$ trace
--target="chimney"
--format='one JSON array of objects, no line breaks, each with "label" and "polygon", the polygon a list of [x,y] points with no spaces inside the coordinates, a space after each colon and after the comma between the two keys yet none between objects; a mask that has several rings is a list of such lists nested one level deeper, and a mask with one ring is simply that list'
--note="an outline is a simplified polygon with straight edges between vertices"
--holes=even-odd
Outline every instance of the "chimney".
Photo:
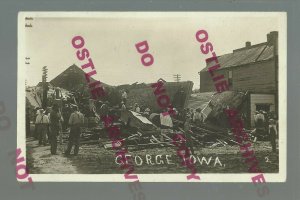
[{"label": "chimney", "polygon": [[251,42],[249,41],[248,40],[245,44],[246,49],[247,48],[251,47]]},{"label": "chimney", "polygon": [[267,35],[267,42],[269,46],[274,46],[274,51],[275,55],[278,55],[278,31],[273,31],[268,34]]}]

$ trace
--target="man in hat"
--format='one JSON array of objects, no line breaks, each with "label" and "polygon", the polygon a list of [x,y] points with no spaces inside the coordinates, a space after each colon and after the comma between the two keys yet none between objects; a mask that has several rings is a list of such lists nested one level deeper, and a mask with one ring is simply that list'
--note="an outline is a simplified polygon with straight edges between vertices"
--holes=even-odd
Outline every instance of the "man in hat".
[{"label": "man in hat", "polygon": [[80,126],[81,128],[84,122],[84,118],[83,114],[79,111],[77,106],[73,106],[73,112],[70,117],[69,121],[70,129],[69,141],[67,149],[65,153],[66,156],[70,155],[70,154],[73,144],[75,144],[74,153],[75,156],[78,155],[80,142],[80,135],[81,133]]},{"label": "man in hat", "polygon": [[46,142],[47,127],[49,123],[49,120],[47,114],[46,116],[43,109],[40,109],[38,112],[38,114],[36,118],[36,122],[35,123],[37,127],[37,132],[39,136],[39,145],[46,145],[47,141]]}]

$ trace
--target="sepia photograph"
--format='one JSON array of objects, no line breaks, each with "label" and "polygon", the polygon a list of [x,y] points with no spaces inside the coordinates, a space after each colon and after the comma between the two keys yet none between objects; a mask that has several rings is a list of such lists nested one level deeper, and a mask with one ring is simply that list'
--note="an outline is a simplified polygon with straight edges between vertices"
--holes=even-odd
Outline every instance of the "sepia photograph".
[{"label": "sepia photograph", "polygon": [[27,169],[34,181],[105,182],[124,182],[135,180],[145,182],[253,182],[251,178],[263,173],[266,182],[284,182],[286,178],[286,67],[286,48],[287,34],[285,13],[275,12],[20,12],[18,22],[18,110],[17,147],[25,153]]}]

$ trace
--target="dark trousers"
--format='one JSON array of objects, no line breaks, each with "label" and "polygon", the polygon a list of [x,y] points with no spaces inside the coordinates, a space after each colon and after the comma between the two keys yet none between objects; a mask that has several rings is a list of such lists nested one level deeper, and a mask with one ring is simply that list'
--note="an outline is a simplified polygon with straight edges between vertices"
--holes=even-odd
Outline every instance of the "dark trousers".
[{"label": "dark trousers", "polygon": [[39,145],[46,145],[46,139],[47,129],[47,125],[45,124],[39,124],[37,129],[39,136]]},{"label": "dark trousers", "polygon": [[40,127],[39,128],[40,124],[35,124],[34,129],[33,137],[37,140],[41,139],[40,138],[40,133],[39,135]]},{"label": "dark trousers", "polygon": [[73,145],[75,145],[74,151],[74,155],[77,155],[79,151],[80,138],[81,130],[80,132],[80,127],[78,126],[72,126],[70,130],[69,140],[67,149],[65,153],[67,155],[69,155],[71,151]]},{"label": "dark trousers", "polygon": [[51,132],[49,125],[47,128],[47,135],[46,133],[48,140],[48,142],[51,143],[51,134],[50,130]]},{"label": "dark trousers", "polygon": [[186,146],[190,149],[192,155],[194,155],[194,146],[192,138],[187,138]]},{"label": "dark trousers", "polygon": [[52,126],[50,135],[50,139],[51,149],[50,147],[51,154],[56,154],[57,150],[57,137],[59,133],[59,128],[57,127],[53,127]]},{"label": "dark trousers", "polygon": [[186,147],[188,147],[189,148],[192,155],[194,155],[194,142],[191,136],[192,133],[190,131],[186,131],[188,132],[185,132],[186,143]]},{"label": "dark trousers", "polygon": [[122,98],[122,100],[126,106],[127,100],[126,98]]},{"label": "dark trousers", "polygon": [[28,137],[32,136],[31,132],[30,131],[30,120],[27,116],[26,114],[26,137]]},{"label": "dark trousers", "polygon": [[276,135],[271,133],[270,136],[270,142],[272,147],[272,151],[275,152],[276,152]]}]

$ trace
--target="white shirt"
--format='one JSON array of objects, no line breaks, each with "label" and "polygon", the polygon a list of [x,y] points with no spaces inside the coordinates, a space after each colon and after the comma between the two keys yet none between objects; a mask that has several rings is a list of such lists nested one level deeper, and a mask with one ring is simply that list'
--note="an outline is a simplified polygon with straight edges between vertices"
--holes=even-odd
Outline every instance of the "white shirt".
[{"label": "white shirt", "polygon": [[70,117],[69,121],[69,125],[82,125],[84,122],[84,118],[83,114],[77,111],[75,112],[73,112]]},{"label": "white shirt", "polygon": [[140,112],[140,108],[138,107],[137,107],[134,109],[136,110],[134,111],[139,113]]},{"label": "white shirt", "polygon": [[125,104],[122,104],[121,110],[124,111],[126,110],[126,108]]},{"label": "white shirt", "polygon": [[43,114],[39,114],[38,116],[37,114],[36,121],[35,123],[38,124],[49,124],[49,119],[47,115]]},{"label": "white shirt", "polygon": [[172,119],[171,119],[170,115],[163,116],[162,112],[161,114],[160,112],[160,119],[161,125],[168,126],[169,127],[173,127]]},{"label": "white shirt", "polygon": [[122,97],[123,98],[127,99],[127,93],[125,92],[123,92]]}]

